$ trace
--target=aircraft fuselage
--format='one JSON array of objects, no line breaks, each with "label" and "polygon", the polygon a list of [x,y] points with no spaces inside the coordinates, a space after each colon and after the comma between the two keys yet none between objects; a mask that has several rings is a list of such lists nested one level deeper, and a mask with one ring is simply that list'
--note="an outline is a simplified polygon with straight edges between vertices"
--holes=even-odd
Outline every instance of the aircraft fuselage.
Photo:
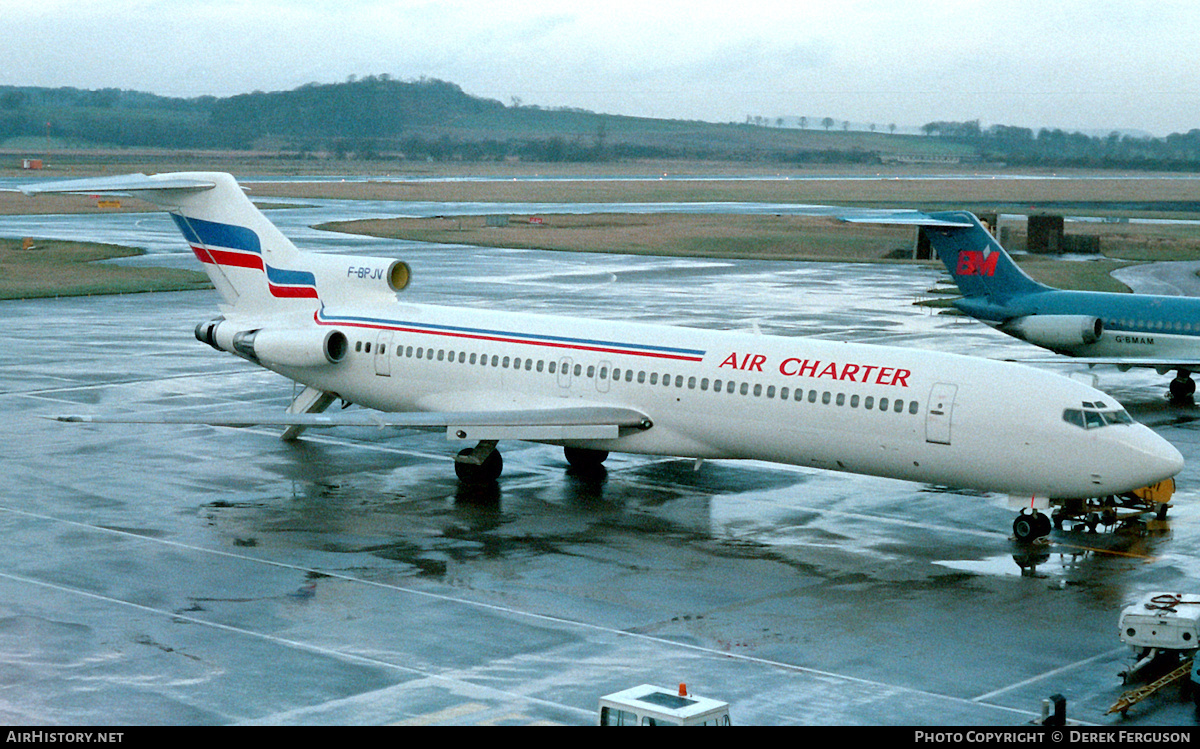
[{"label": "aircraft fuselage", "polygon": [[1200,359],[1200,299],[1194,298],[1060,290],[1055,289],[1014,298],[1001,308],[981,300],[965,299],[956,302],[956,306],[997,328],[1009,319],[1033,315],[1087,315],[1102,320],[1104,333],[1096,341],[1062,348],[1061,352],[1078,357],[1185,359]]},{"label": "aircraft fuselage", "polygon": [[[645,412],[654,426],[645,430],[627,429],[614,440],[544,441],[612,451],[708,458],[755,459],[985,490],[1055,497],[1099,496],[1130,490],[1162,477],[1164,467],[1152,457],[1161,442],[1148,428],[1131,423],[1087,432],[1064,421],[1063,410],[1112,399],[1080,383],[1024,366],[936,352],[798,338],[398,303],[365,310],[322,308],[309,323],[343,330],[350,340],[350,353],[343,363],[312,368],[275,368],[288,377],[379,411],[467,411],[483,408],[531,408],[570,405],[617,405]],[[1131,442],[1152,465],[1127,459]],[[1071,468],[1064,470],[1063,454],[1072,455]]]},{"label": "aircraft fuselage", "polygon": [[[455,470],[463,480],[490,480],[500,476],[499,439],[519,439],[565,445],[568,461],[594,464],[610,451],[686,457],[754,459],[880,476],[1049,500],[1098,497],[1127,492],[1171,477],[1183,467],[1181,454],[1145,426],[1134,423],[1114,400],[1082,383],[1026,366],[915,349],[476,309],[407,304],[396,296],[408,282],[408,266],[394,259],[302,253],[251,203],[231,176],[217,173],[135,175],[43,185],[26,192],[131,192],[167,209],[224,301],[221,317],[197,325],[196,337],[218,349],[245,357],[307,386],[282,419],[258,417],[251,422],[286,425],[285,439],[306,428],[362,425],[352,414],[323,414],[335,396],[396,417],[375,419],[376,424],[445,428],[448,438],[476,443],[455,458]],[[245,426],[247,419],[203,415],[171,418],[170,422]],[[954,217],[938,224],[958,229],[974,225]],[[980,253],[982,270],[1007,273]]]}]

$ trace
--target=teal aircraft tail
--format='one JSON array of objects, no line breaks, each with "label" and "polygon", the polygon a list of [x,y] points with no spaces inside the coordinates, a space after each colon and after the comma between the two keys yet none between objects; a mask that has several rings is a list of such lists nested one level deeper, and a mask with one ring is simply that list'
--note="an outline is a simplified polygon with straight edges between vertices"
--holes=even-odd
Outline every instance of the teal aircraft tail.
[{"label": "teal aircraft tail", "polygon": [[1049,290],[1049,288],[1035,281],[1022,271],[981,221],[970,212],[948,212],[944,213],[931,213],[930,217],[944,222],[959,221],[954,225],[926,225],[925,231],[932,247],[937,253],[966,299],[982,299],[993,305],[1002,306],[1015,297]]}]

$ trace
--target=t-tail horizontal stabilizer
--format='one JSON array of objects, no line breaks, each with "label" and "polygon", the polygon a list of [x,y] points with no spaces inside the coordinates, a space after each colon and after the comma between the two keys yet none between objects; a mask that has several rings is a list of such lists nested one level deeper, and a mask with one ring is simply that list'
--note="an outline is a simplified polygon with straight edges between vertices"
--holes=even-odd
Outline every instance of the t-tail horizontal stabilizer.
[{"label": "t-tail horizontal stabilizer", "polygon": [[117,193],[133,195],[142,192],[194,192],[214,189],[216,181],[200,178],[172,176],[164,177],[151,177],[141,173],[102,178],[66,180],[24,185],[20,189],[25,195],[50,194],[72,194]]},{"label": "t-tail horizontal stabilizer", "polygon": [[846,213],[839,213],[837,219],[849,223],[867,223],[891,225],[929,226],[970,228],[976,225],[969,214],[955,213],[931,214],[913,210],[894,210],[846,209]]}]

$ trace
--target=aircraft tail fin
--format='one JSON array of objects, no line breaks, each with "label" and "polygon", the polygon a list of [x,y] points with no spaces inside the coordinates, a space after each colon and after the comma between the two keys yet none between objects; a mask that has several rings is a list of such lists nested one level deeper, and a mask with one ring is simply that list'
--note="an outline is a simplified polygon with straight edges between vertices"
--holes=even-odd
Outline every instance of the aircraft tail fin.
[{"label": "aircraft tail fin", "polygon": [[362,301],[369,297],[392,300],[408,283],[412,272],[406,263],[397,259],[301,252],[250,200],[230,174],[210,172],[189,172],[152,175],[136,174],[113,177],[30,184],[20,189],[27,194],[50,193],[129,193],[166,209],[226,303],[228,312],[251,315],[293,313],[310,316],[327,304],[335,305]]},{"label": "aircraft tail fin", "polygon": [[956,217],[968,222],[970,226],[926,226],[925,231],[930,243],[965,297],[970,298],[983,298],[993,304],[1003,306],[1010,298],[1047,290],[1047,287],[1033,280],[1017,265],[992,234],[977,217],[968,212],[930,213],[933,218],[947,220]]},{"label": "aircraft tail fin", "polygon": [[110,193],[131,194],[166,209],[200,261],[226,304],[241,311],[264,311],[290,307],[316,309],[319,305],[315,275],[302,268],[304,255],[255,207],[232,176],[223,173],[189,172],[148,176],[143,174],[36,184],[23,187],[25,194],[52,193]]},{"label": "aircraft tail fin", "polygon": [[841,216],[846,222],[910,225],[921,226],[934,249],[966,299],[982,300],[1002,308],[1011,298],[1050,289],[1031,278],[1021,270],[992,234],[974,214],[963,211],[924,213],[913,211],[861,211]]}]

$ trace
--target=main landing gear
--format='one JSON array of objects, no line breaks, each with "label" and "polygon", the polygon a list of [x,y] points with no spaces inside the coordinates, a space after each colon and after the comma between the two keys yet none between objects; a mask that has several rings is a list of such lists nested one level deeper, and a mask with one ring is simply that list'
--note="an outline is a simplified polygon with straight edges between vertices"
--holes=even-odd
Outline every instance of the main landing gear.
[{"label": "main landing gear", "polygon": [[501,454],[496,448],[497,442],[493,440],[486,440],[481,442],[474,448],[467,448],[460,451],[455,458],[455,472],[460,481],[467,483],[488,483],[496,481],[502,472],[503,468],[503,460]]},{"label": "main landing gear", "polygon": [[[488,483],[496,481],[503,471],[503,460],[495,440],[480,441],[476,447],[463,449],[455,456],[455,471],[459,480],[465,483]],[[610,453],[606,451],[583,448],[564,447],[564,456],[573,470],[588,475],[592,475],[603,471],[603,463]]]},{"label": "main landing gear", "polygon": [[564,447],[564,455],[572,470],[578,474],[589,476],[597,475],[605,470],[602,465],[609,455],[608,451],[583,448]]},{"label": "main landing gear", "polygon": [[1169,387],[1170,399],[1174,402],[1182,402],[1187,403],[1193,400],[1196,389],[1196,385],[1191,376],[1191,371],[1186,369],[1179,369],[1176,376],[1171,382]]}]

